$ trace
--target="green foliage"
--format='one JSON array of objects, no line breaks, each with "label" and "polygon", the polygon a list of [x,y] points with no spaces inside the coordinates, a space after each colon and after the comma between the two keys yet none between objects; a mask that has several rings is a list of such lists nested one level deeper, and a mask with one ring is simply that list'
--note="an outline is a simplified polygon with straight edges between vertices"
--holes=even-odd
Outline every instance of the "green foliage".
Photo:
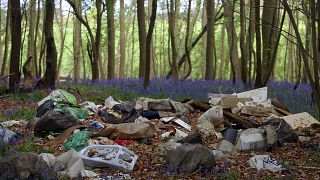
[{"label": "green foliage", "polygon": [[36,113],[36,109],[34,108],[23,108],[21,109],[11,109],[6,112],[4,116],[0,116],[0,123],[1,121],[16,120],[20,120],[22,119],[29,120],[35,117]]},{"label": "green foliage", "polygon": [[37,154],[46,153],[54,153],[55,151],[54,149],[46,147],[42,145],[38,145],[33,142],[33,140],[29,140],[31,141],[28,141],[19,146],[18,145],[17,151],[20,152],[32,152]]}]

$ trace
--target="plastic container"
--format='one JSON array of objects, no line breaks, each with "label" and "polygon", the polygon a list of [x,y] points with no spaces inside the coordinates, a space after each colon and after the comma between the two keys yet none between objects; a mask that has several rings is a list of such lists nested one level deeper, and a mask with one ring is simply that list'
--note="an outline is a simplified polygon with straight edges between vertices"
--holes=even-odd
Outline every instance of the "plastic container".
[{"label": "plastic container", "polygon": [[109,167],[125,171],[132,171],[137,161],[138,157],[138,156],[126,148],[119,145],[90,145],[79,152],[85,165],[96,167]]}]

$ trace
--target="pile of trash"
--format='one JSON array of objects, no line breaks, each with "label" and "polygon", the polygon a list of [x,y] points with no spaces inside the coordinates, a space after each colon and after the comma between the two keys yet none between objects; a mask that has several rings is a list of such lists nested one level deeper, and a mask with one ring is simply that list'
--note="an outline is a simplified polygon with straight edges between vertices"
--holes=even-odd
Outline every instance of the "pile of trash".
[{"label": "pile of trash", "polygon": [[[14,132],[7,129],[16,124],[32,129],[36,137],[42,140],[44,146],[57,148],[65,153],[57,157],[49,153],[36,154],[32,153],[22,153],[2,159],[0,163],[5,165],[0,168],[0,178],[24,178],[40,176],[44,176],[48,179],[56,179],[60,177],[74,178],[79,177],[95,177],[99,175],[91,170],[95,168],[110,168],[126,173],[134,171],[134,167],[139,160],[134,148],[135,144],[144,144],[152,147],[155,141],[160,142],[159,146],[154,148],[154,153],[165,161],[168,169],[178,173],[187,173],[212,171],[216,165],[216,161],[223,157],[225,153],[258,151],[263,152],[276,147],[284,143],[293,143],[304,141],[320,132],[312,129],[319,129],[320,122],[307,113],[291,114],[287,108],[278,99],[268,99],[266,87],[235,94],[208,94],[209,102],[204,102],[187,99],[181,102],[177,102],[170,99],[154,99],[142,97],[138,98],[134,101],[119,101],[110,96],[102,105],[87,101],[78,103],[76,97],[66,91],[59,89],[54,91],[48,96],[39,102],[36,117],[29,121],[10,121],[1,123],[0,133],[4,143],[9,143],[10,139],[20,137]],[[248,162],[252,168],[267,169],[273,172],[279,172],[285,168],[278,162],[267,155],[259,155],[251,158]],[[20,171],[26,159],[34,166]],[[195,122],[190,120],[187,115],[201,113]],[[209,138],[216,138],[216,143],[207,143]],[[128,179],[129,174],[124,174]]]}]

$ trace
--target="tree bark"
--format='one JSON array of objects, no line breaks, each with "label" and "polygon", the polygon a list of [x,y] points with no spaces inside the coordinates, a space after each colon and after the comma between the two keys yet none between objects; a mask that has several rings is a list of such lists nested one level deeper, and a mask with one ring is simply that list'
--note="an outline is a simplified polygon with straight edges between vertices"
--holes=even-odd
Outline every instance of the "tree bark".
[{"label": "tree bark", "polygon": [[205,80],[212,80],[213,78],[213,70],[214,52],[214,12],[214,0],[207,0],[206,4],[207,20],[207,36],[206,55],[206,65],[205,76]]},{"label": "tree bark", "polygon": [[139,40],[140,57],[139,66],[139,76],[140,78],[144,77],[146,57],[146,51],[145,53],[146,47],[146,30],[145,19],[145,15],[144,0],[137,0],[137,18],[138,22]]},{"label": "tree bark", "polygon": [[[108,34],[108,66],[107,79],[111,79],[115,78],[115,37],[114,18],[114,0],[108,0],[107,3],[107,16]],[[100,25],[100,29],[101,31],[101,27]]]},{"label": "tree bark", "polygon": [[28,69],[31,70],[32,76],[35,76],[36,74],[36,66],[35,68],[36,60],[36,55],[35,57],[36,52],[34,48],[35,48],[35,44],[34,46],[36,40],[34,35],[35,33],[36,14],[36,0],[31,0],[29,6],[29,17],[28,42],[28,47],[27,58],[32,58],[29,65]]},{"label": "tree bark", "polygon": [[21,18],[22,20],[20,9],[20,0],[11,0],[11,13],[10,11],[11,19],[11,36],[12,42],[11,40],[10,69],[10,74],[12,74],[9,78],[9,91],[14,92],[18,85],[20,80],[19,63],[20,57],[21,37]]},{"label": "tree bark", "polygon": [[[288,4],[287,0],[283,0],[282,3],[284,7],[285,10],[287,11],[294,30],[295,32],[296,37],[299,44],[299,46],[304,64],[305,69],[308,76],[308,78],[310,82],[310,87],[311,85],[313,95],[317,104],[318,109],[318,113],[320,113],[320,96],[319,83],[315,83],[317,82],[313,79],[318,79],[317,74],[313,74],[315,76],[312,76],[312,74],[309,64],[308,59],[308,54],[305,49],[303,45],[298,27],[296,23],[291,9]],[[314,66],[316,65],[315,63],[317,62],[313,61],[313,63]],[[313,49],[313,51],[317,51],[317,49]],[[316,57],[312,57],[313,59]]]},{"label": "tree bark", "polygon": [[245,41],[246,31],[246,22],[245,15],[246,17],[245,6],[245,0],[240,0],[240,41],[241,59],[241,75],[243,83],[246,84],[248,83],[248,78],[247,73],[248,75],[248,67],[247,69],[248,62],[248,58],[247,60],[248,55],[247,54],[252,52],[246,48],[246,43],[249,43]]},{"label": "tree bark", "polygon": [[177,60],[178,53],[176,47],[176,32],[175,34],[176,25],[175,20],[176,16],[175,2],[176,1],[172,0],[170,2],[170,16],[169,21],[170,37],[171,43],[172,59],[171,64],[172,62],[172,70],[173,70],[172,74],[174,79],[178,79],[179,77],[179,71],[178,67]]},{"label": "tree bark", "polygon": [[2,64],[0,76],[4,76],[6,69],[7,62],[8,58],[8,50],[10,38],[10,26],[11,22],[10,24],[11,18],[10,20],[11,14],[11,2],[13,1],[9,0],[8,0],[8,4],[6,22],[5,43],[4,51],[3,62]]},{"label": "tree bark", "polygon": [[152,13],[150,18],[150,22],[147,36],[146,41],[146,61],[145,76],[143,84],[144,88],[148,87],[149,83],[150,75],[150,68],[151,48],[150,49],[151,45],[152,37],[155,24],[156,17],[157,5],[157,0],[152,0]]},{"label": "tree bark", "polygon": [[224,1],[223,5],[224,7],[224,18],[225,16],[227,22],[226,24],[228,40],[229,48],[230,59],[232,72],[233,80],[233,82],[242,80],[241,79],[241,63],[239,62],[238,51],[238,44],[237,35],[235,30],[234,21],[234,16],[233,11],[234,13],[235,0],[232,5],[229,1]]},{"label": "tree bark", "polygon": [[[82,47],[81,40],[81,23],[75,16],[73,19],[73,46],[74,70],[74,79],[77,83],[78,82],[80,81],[80,77],[81,61],[81,51]],[[75,1],[75,7],[79,13],[80,12],[82,11],[82,1]]]},{"label": "tree bark", "polygon": [[[100,44],[101,26],[101,22],[102,18],[101,17],[103,12],[101,12],[101,4],[101,0],[97,0],[96,2],[97,14],[96,31],[96,38],[99,37],[96,40],[93,34],[92,30],[88,22],[82,15],[82,12],[80,12],[76,9],[75,4],[73,0],[66,0],[73,9],[74,13],[79,21],[84,25],[88,32],[88,34],[90,42],[89,55],[88,53],[91,62],[92,76],[92,81],[100,80],[99,79],[99,68],[98,64],[99,60]],[[100,3],[100,8],[98,7],[97,7]]]},{"label": "tree bark", "polygon": [[[124,0],[120,0],[120,73],[119,77],[121,78],[125,78],[125,60],[126,50],[126,46],[125,35],[126,37],[125,28],[125,13]],[[134,42],[135,41],[131,42],[134,43]]]},{"label": "tree bark", "polygon": [[44,87],[48,87],[54,89],[55,87],[55,82],[57,66],[57,52],[54,40],[53,28],[54,12],[54,0],[46,0],[45,5],[46,12],[45,14],[44,25],[45,29],[44,27],[45,38],[47,46],[46,63],[46,69],[43,83]]},{"label": "tree bark", "polygon": [[[1,69],[3,61],[3,50],[2,39],[2,35],[0,37],[0,72],[1,74]],[[2,22],[2,8],[1,7],[2,3],[0,0],[0,22]],[[1,35],[2,33],[2,23],[0,23],[0,29]]]}]

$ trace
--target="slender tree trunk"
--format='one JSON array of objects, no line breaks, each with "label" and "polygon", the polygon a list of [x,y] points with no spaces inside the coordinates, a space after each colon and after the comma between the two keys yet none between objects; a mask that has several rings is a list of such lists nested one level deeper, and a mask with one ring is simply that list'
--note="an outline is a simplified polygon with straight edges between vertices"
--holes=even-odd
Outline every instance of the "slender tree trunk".
[{"label": "slender tree trunk", "polygon": [[147,36],[146,41],[146,63],[145,76],[143,84],[144,88],[145,88],[149,85],[150,73],[150,67],[151,49],[151,44],[153,32],[155,24],[156,17],[157,5],[157,0],[152,0],[152,13],[150,18],[150,22]]},{"label": "slender tree trunk", "polygon": [[[207,1],[205,0],[203,0],[203,4],[202,17],[202,27],[207,27],[207,10],[206,5]],[[201,51],[203,59],[205,60],[206,58],[207,41],[207,33],[205,33],[204,35],[203,33],[202,42],[202,51]],[[200,61],[199,59],[198,64],[198,68],[200,71],[200,78],[205,77],[205,61]]]},{"label": "slender tree trunk", "polygon": [[134,13],[132,23],[132,30],[131,34],[132,38],[131,57],[130,72],[132,78],[134,75],[134,70],[133,72],[134,66],[134,60],[135,48],[134,44],[135,46],[135,22],[136,16]]},{"label": "slender tree trunk", "polygon": [[11,36],[12,42],[11,40],[10,69],[10,74],[12,74],[9,78],[9,91],[14,92],[18,85],[20,80],[19,63],[20,57],[21,37],[21,21],[22,19],[20,9],[20,0],[12,0],[11,3],[11,26],[12,24],[11,32]]},{"label": "slender tree trunk", "polygon": [[169,22],[170,36],[171,42],[172,60],[172,66],[173,72],[172,74],[174,79],[178,79],[179,77],[179,73],[178,69],[177,60],[178,54],[176,46],[176,32],[175,34],[176,25],[175,20],[176,16],[175,2],[176,1],[172,0],[170,2],[170,18]]},{"label": "slender tree trunk", "polygon": [[55,87],[55,82],[57,66],[57,53],[55,44],[54,39],[53,29],[54,11],[54,0],[46,0],[45,4],[46,14],[45,12],[44,27],[45,37],[47,46],[46,63],[46,69],[43,83],[44,87],[49,87],[54,89]]},{"label": "slender tree trunk", "polygon": [[36,76],[36,69],[35,65],[36,57],[35,58],[36,51],[34,50],[35,46],[34,43],[35,45],[36,40],[34,35],[35,30],[36,16],[36,0],[31,0],[29,6],[29,17],[28,42],[28,49],[27,58],[32,58],[31,61],[30,65],[28,68],[30,71],[31,69],[32,76]]},{"label": "slender tree trunk", "polygon": [[[75,17],[73,17],[73,48],[74,68],[74,80],[77,82],[81,81],[80,80],[80,72],[81,66],[80,66],[82,61],[81,58],[81,52],[82,48],[81,39],[81,22]],[[82,11],[82,1],[75,1],[75,5],[76,9],[80,12]]]},{"label": "slender tree trunk", "polygon": [[66,35],[67,33],[68,25],[70,14],[70,12],[68,12],[67,19],[65,23],[62,11],[62,0],[60,0],[60,13],[59,15],[61,19],[60,20],[60,35],[61,39],[60,44],[60,52],[58,58],[58,63],[57,68],[56,79],[59,79],[60,75],[61,66],[63,58],[64,52],[65,46],[64,48]]},{"label": "slender tree trunk", "polygon": [[144,77],[146,57],[146,51],[145,53],[146,47],[146,30],[145,19],[145,15],[144,0],[137,0],[137,18],[138,22],[139,40],[140,57],[139,66],[139,76],[140,78]]},{"label": "slender tree trunk", "polygon": [[2,64],[0,76],[3,76],[5,74],[6,70],[7,61],[8,57],[8,50],[10,38],[10,23],[11,19],[10,21],[11,13],[11,2],[13,1],[9,0],[8,1],[8,6],[7,11],[6,24],[5,41],[5,47],[4,51],[3,62]]},{"label": "slender tree trunk", "polygon": [[[2,23],[0,23],[0,33],[1,31],[0,40],[0,72],[1,74],[1,69],[3,62],[3,52],[2,37],[2,32],[3,34],[2,29]],[[2,1],[0,1],[0,22],[2,22],[2,11],[1,4],[2,6]]]},{"label": "slender tree trunk", "polygon": [[252,78],[251,79],[252,62],[252,58],[253,46],[255,30],[255,25],[256,25],[254,21],[253,21],[255,18],[255,9],[254,4],[255,6],[255,0],[250,0],[250,8],[249,17],[251,20],[249,23],[248,31],[246,39],[246,46],[248,53],[246,53],[247,55],[246,59],[248,64],[245,66],[249,65],[248,74],[247,72],[248,83],[251,84]]},{"label": "slender tree trunk", "polygon": [[[38,61],[37,50],[38,49],[37,42],[39,38],[38,39],[39,34],[39,27],[41,11],[40,4],[40,0],[38,0],[37,7],[37,15],[36,19],[35,34],[34,51],[34,65],[33,65],[35,68],[35,73],[37,77],[41,77],[41,75],[39,75],[39,69],[37,61]],[[41,50],[41,47],[40,48]]]},{"label": "slender tree trunk", "polygon": [[225,73],[226,75],[226,70],[224,70],[228,67],[225,66],[226,57],[225,52],[225,25],[223,25],[225,24],[221,25],[221,36],[220,36],[221,38],[220,53],[221,64],[219,69],[218,78],[221,80],[225,79],[224,78]]},{"label": "slender tree trunk", "polygon": [[[303,46],[303,42],[302,42],[298,27],[296,23],[291,9],[288,4],[287,0],[283,0],[282,3],[284,7],[285,10],[287,11],[298,41],[302,57],[305,66],[304,66],[308,76],[309,81],[312,89],[313,95],[317,104],[318,109],[318,113],[320,113],[320,94],[319,83],[316,83],[315,79],[317,79],[320,77],[315,77],[319,74],[313,74],[315,76],[312,76],[312,74],[307,58],[308,54]],[[313,10],[312,9],[315,1],[311,0],[311,9],[311,16],[314,21],[316,17],[312,16],[315,14]],[[312,65],[317,66],[316,62],[314,60]],[[317,49],[313,49],[313,51],[317,51]],[[314,28],[311,24],[311,29]],[[312,58],[315,59],[315,57]]]},{"label": "slender tree trunk", "polygon": [[261,66],[262,62],[261,57],[261,40],[260,23],[260,0],[255,0],[255,20],[256,24],[255,28],[256,32],[256,69],[256,73],[255,88],[261,86],[262,80],[262,73]]},{"label": "slender tree trunk", "polygon": [[120,0],[120,69],[120,73],[119,77],[121,78],[125,78],[125,55],[126,51],[125,50],[126,46],[125,35],[126,37],[125,30],[125,13],[124,0]]},{"label": "slender tree trunk", "polygon": [[250,50],[247,49],[246,44],[247,43],[245,39],[246,31],[246,22],[245,15],[246,17],[245,6],[245,0],[240,0],[240,40],[241,58],[241,75],[243,83],[246,84],[248,83],[248,75],[247,77],[248,71],[247,66],[248,62],[248,58],[247,60],[248,55],[246,54],[250,53]]},{"label": "slender tree trunk", "polygon": [[234,21],[234,16],[233,11],[234,13],[235,0],[232,4],[228,1],[226,1],[223,3],[224,9],[224,17],[225,17],[227,21],[226,25],[227,31],[228,40],[229,48],[230,59],[232,72],[233,78],[233,82],[241,80],[241,63],[239,62],[238,51],[238,44],[237,35],[235,30]]},{"label": "slender tree trunk", "polygon": [[107,11],[107,16],[108,34],[108,68],[107,79],[111,79],[115,78],[115,36],[114,17],[114,0],[108,0]]},{"label": "slender tree trunk", "polygon": [[187,23],[186,33],[185,42],[185,50],[188,64],[187,64],[184,66],[188,65],[188,70],[183,78],[184,79],[185,79],[191,74],[192,68],[191,59],[189,49],[189,41],[190,29],[190,25],[191,3],[192,3],[191,0],[189,0],[188,5]]},{"label": "slender tree trunk", "polygon": [[213,72],[214,48],[214,7],[214,1],[212,0],[207,0],[206,4],[207,18],[207,38],[206,57],[206,65],[205,78],[206,80],[210,80],[213,79]]}]

